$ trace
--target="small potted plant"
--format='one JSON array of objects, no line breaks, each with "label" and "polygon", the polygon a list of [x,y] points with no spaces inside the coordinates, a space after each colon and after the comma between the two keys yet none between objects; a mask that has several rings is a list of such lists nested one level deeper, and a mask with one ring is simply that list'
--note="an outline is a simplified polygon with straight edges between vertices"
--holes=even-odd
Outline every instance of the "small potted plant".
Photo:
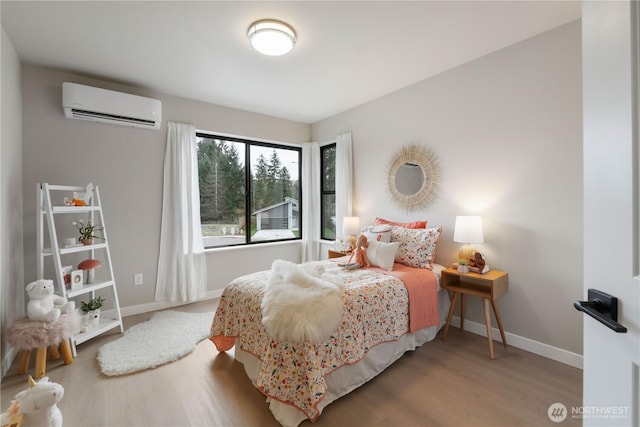
[{"label": "small potted plant", "polygon": [[464,259],[461,259],[458,261],[458,265],[457,269],[459,273],[469,273],[468,260]]},{"label": "small potted plant", "polygon": [[81,311],[85,314],[86,318],[86,323],[91,327],[89,328],[94,328],[98,326],[100,317],[100,310],[103,305],[104,301],[103,297],[98,296],[91,299],[87,302],[81,301]]},{"label": "small potted plant", "polygon": [[75,220],[73,223],[79,231],[80,237],[80,241],[85,245],[93,245],[93,239],[102,239],[104,238],[95,234],[98,231],[102,231],[104,228],[96,224],[93,224],[91,220],[88,221],[86,225],[85,225],[83,220],[75,222]]}]

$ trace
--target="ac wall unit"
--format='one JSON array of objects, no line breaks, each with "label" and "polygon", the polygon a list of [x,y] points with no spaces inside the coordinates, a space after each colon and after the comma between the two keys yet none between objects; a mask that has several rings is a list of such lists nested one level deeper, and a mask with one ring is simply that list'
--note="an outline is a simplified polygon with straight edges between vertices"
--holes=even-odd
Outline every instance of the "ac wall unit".
[{"label": "ac wall unit", "polygon": [[71,118],[123,125],[153,129],[159,129],[161,122],[161,101],[154,99],[72,83],[63,82],[63,107],[65,116]]}]

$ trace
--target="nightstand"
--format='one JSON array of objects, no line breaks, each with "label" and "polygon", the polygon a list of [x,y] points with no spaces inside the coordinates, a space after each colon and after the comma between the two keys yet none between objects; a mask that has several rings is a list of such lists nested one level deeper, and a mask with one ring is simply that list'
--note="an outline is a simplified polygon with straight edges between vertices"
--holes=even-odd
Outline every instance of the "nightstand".
[{"label": "nightstand", "polygon": [[448,314],[443,337],[445,341],[458,295],[461,296],[460,330],[464,330],[465,295],[469,295],[481,297],[483,302],[483,307],[488,339],[490,358],[494,359],[492,332],[489,304],[491,304],[499,329],[504,347],[507,348],[507,343],[499,313],[495,303],[495,299],[502,294],[508,291],[508,273],[496,270],[492,270],[484,274],[474,273],[459,273],[456,269],[448,268],[442,271],[441,280],[441,286],[452,293],[451,305]]},{"label": "nightstand", "polygon": [[328,252],[328,259],[329,259],[346,256],[351,254],[351,252],[345,251],[339,251],[331,249],[329,249]]}]

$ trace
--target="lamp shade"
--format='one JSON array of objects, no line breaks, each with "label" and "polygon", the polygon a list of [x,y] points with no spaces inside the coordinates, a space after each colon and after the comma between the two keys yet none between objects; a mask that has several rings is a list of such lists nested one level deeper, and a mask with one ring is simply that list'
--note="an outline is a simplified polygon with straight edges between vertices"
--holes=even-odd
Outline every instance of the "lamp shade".
[{"label": "lamp shade", "polygon": [[359,217],[343,217],[342,231],[343,235],[347,235],[351,236],[359,234],[360,230],[360,221]]},{"label": "lamp shade", "polygon": [[453,241],[461,243],[483,243],[484,239],[483,234],[483,229],[481,217],[477,216],[457,216],[455,221],[454,236]]},{"label": "lamp shade", "polygon": [[296,34],[290,26],[283,22],[272,20],[262,20],[253,23],[250,27],[247,34],[252,46],[259,52],[271,56],[278,56],[286,54],[292,50],[296,41]]}]

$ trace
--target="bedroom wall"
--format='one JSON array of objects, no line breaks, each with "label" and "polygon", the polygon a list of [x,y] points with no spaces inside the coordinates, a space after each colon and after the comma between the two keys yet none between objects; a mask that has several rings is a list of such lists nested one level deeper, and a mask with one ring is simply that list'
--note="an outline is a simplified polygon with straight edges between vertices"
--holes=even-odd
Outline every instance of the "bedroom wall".
[{"label": "bedroom wall", "polygon": [[[378,216],[398,220],[428,219],[430,226],[443,226],[444,232],[439,243],[436,261],[447,266],[455,261],[460,244],[452,242],[455,215],[481,215],[484,223],[485,243],[476,246],[484,252],[491,267],[509,272],[510,290],[497,301],[506,332],[519,336],[519,344],[525,348],[529,339],[550,349],[561,360],[566,352],[582,355],[582,317],[572,308],[572,301],[582,298],[582,183],[581,44],[580,22],[576,21],[476,60],[444,73],[312,125],[312,139],[323,143],[343,131],[352,130],[354,149],[354,210],[365,225]],[[390,203],[384,189],[386,166],[394,153],[401,145],[418,142],[433,149],[439,157],[442,174],[436,200],[422,211],[409,215]],[[471,297],[466,317],[484,326],[480,302]]]},{"label": "bedroom wall", "polygon": [[1,133],[0,156],[0,296],[1,308],[0,312],[2,333],[1,352],[2,369],[1,376],[9,369],[13,354],[6,342],[5,330],[15,319],[24,315],[25,309],[24,299],[23,258],[23,236],[22,232],[23,218],[22,195],[22,155],[21,146],[22,132],[21,87],[20,60],[11,41],[2,27],[1,37],[1,88],[0,123]]},{"label": "bedroom wall", "polygon": [[[25,282],[35,278],[35,207],[37,182],[70,185],[84,185],[91,181],[99,186],[110,240],[110,248],[120,302],[126,315],[159,307],[154,301],[161,217],[163,170],[167,120],[191,123],[198,129],[291,143],[308,142],[310,135],[309,125],[166,95],[136,87],[101,80],[50,68],[26,65],[22,69],[23,87],[24,225]],[[158,131],[69,119],[64,117],[62,107],[62,83],[66,81],[84,84],[156,98],[162,101],[162,127]],[[239,275],[268,268],[274,257],[300,261],[300,243],[294,242],[247,248],[220,249],[207,251],[208,283],[209,295],[216,295],[231,280]],[[134,273],[144,273],[143,286],[133,286]]]}]

